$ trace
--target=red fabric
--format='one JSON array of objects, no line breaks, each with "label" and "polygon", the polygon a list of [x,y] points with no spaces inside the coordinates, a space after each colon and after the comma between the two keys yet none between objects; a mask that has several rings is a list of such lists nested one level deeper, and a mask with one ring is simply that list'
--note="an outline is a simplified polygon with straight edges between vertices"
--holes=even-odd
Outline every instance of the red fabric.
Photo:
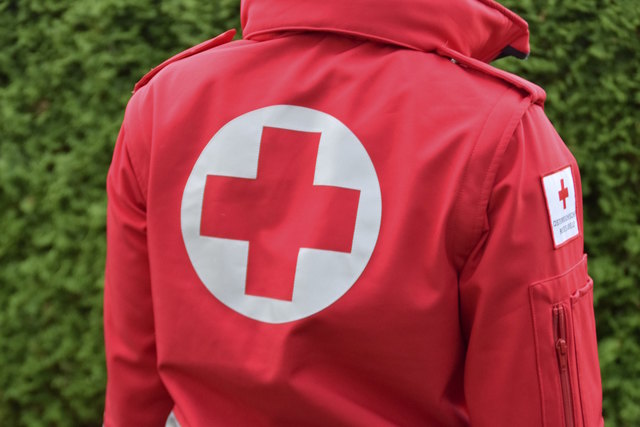
[{"label": "red fabric", "polygon": [[493,0],[458,0],[445,2],[434,0],[402,0],[394,2],[379,0],[322,1],[298,0],[280,0],[273,2],[266,1],[244,0],[242,4],[243,33],[245,38],[260,38],[264,35],[283,30],[337,31],[369,39],[374,39],[423,51],[430,51],[442,46],[447,46],[461,53],[487,62],[496,58],[506,46],[511,46],[525,54],[529,53],[528,25],[525,21]]},{"label": "red fabric", "polygon": [[[299,248],[318,248],[343,252],[351,252],[359,195],[358,190],[313,185],[313,181],[320,134],[264,127],[263,132],[256,180],[208,175],[204,193],[201,233],[210,236],[249,241],[248,268],[246,282],[246,293],[291,301]],[[284,165],[293,179],[282,183],[282,171]],[[320,206],[328,206],[329,210],[321,210]],[[309,224],[320,224],[310,228]]]},{"label": "red fabric", "polygon": [[[583,254],[582,211],[578,165],[543,113],[540,90],[482,64],[516,39],[521,46],[527,36],[521,21],[489,1],[455,0],[338,1],[245,0],[242,19],[249,38],[171,61],[138,89],[128,105],[108,178],[108,246],[105,288],[105,333],[108,379],[104,426],[162,426],[172,408],[182,426],[241,425],[333,425],[564,426],[569,411],[575,426],[601,426],[601,391],[592,303],[592,288]],[[181,228],[181,203],[193,166],[213,136],[234,119],[254,110],[275,105],[294,105],[330,114],[355,134],[372,162],[380,188],[382,215],[374,251],[354,285],[327,308],[299,320],[280,323],[261,322],[240,314],[218,300],[204,285],[187,252]],[[255,294],[286,301],[291,293],[267,282],[279,274],[290,278],[295,248],[326,247],[340,253],[354,250],[343,238],[354,233],[353,212],[363,196],[354,189],[309,184],[317,149],[316,135],[291,129],[270,129],[263,136],[255,182],[232,176],[207,178],[201,234],[249,233],[260,241]],[[572,166],[580,236],[556,248],[554,244],[541,178],[566,166]],[[565,338],[567,375],[560,372],[556,310],[562,306]],[[217,222],[222,213],[233,217]]]}]

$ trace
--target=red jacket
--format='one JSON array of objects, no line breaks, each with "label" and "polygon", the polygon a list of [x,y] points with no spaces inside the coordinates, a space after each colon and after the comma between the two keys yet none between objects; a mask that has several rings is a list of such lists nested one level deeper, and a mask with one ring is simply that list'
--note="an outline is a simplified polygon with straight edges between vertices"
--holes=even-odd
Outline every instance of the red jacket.
[{"label": "red jacket", "polygon": [[242,5],[243,40],[231,42],[231,32],[188,50],[157,67],[139,83],[127,109],[108,178],[108,248],[105,290],[105,332],[108,375],[105,426],[161,426],[172,409],[182,426],[338,425],[503,426],[602,426],[600,382],[591,289],[583,248],[581,188],[577,164],[543,112],[544,91],[532,84],[487,65],[501,54],[527,55],[529,30],[523,20],[491,0],[245,0]]}]

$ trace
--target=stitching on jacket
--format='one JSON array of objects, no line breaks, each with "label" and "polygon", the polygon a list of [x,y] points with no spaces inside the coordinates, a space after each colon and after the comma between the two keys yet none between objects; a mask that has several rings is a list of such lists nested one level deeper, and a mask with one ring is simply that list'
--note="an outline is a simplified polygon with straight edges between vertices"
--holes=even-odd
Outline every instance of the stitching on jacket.
[{"label": "stitching on jacket", "polygon": [[484,242],[482,230],[485,218],[488,217],[489,202],[493,193],[497,173],[502,163],[502,159],[507,149],[510,145],[517,129],[524,115],[533,104],[532,96],[523,99],[509,120],[502,135],[495,146],[495,150],[488,167],[481,188],[479,200],[478,216],[475,220],[475,224],[473,232],[479,234],[479,238],[472,248],[466,255],[466,259],[460,271],[467,269],[470,255],[474,252],[477,247]]},{"label": "stitching on jacket", "polygon": [[290,26],[281,26],[252,32],[244,35],[244,39],[250,40],[255,37],[261,35],[293,31],[301,31],[315,33],[328,33],[361,38],[385,44],[388,44],[422,52],[429,52],[418,47],[389,38],[377,36],[359,31],[346,30],[327,27]]},{"label": "stitching on jacket", "polygon": [[[494,104],[490,109],[477,136],[473,142],[473,146],[468,158],[465,163],[460,185],[456,192],[456,202],[452,210],[453,221],[450,222],[449,228],[451,232],[453,242],[453,247],[454,265],[456,265],[455,259],[459,253],[465,260],[459,267],[459,272],[463,270],[466,263],[466,259],[472,251],[472,249],[467,250],[459,247],[460,236],[466,234],[461,232],[459,224],[460,212],[460,204],[461,197],[465,192],[466,185],[470,168],[478,148],[479,143],[482,139],[486,128],[491,118],[503,97],[509,92],[509,88],[505,88],[504,92],[497,98]],[[477,242],[467,246],[471,248],[476,246]],[[471,235],[475,235],[475,227],[473,227]],[[466,245],[461,245],[466,248]]]}]

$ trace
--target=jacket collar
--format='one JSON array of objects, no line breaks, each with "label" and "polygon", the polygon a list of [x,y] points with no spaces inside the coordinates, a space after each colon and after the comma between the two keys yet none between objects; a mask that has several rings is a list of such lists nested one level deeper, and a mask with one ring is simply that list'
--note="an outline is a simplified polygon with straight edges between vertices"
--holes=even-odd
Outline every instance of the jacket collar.
[{"label": "jacket collar", "polygon": [[529,54],[529,35],[527,23],[514,13],[492,0],[272,0],[242,0],[241,17],[244,38],[258,40],[272,37],[281,32],[290,31],[319,31],[345,34],[422,51],[434,51],[443,47],[452,49],[466,56],[487,62],[502,56],[512,55],[523,59]]}]

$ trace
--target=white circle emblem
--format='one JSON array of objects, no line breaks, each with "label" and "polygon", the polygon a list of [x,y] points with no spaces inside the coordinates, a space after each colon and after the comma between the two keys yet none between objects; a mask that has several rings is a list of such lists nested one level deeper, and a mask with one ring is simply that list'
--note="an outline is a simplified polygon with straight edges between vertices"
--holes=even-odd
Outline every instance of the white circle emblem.
[{"label": "white circle emblem", "polygon": [[[381,222],[381,192],[376,172],[368,153],[353,132],[333,116],[310,108],[288,105],[274,105],[249,112],[230,121],[213,136],[196,161],[185,187],[181,207],[181,230],[188,255],[197,275],[208,290],[222,303],[244,316],[267,323],[283,323],[302,319],[323,310],[344,295],[358,279],[369,261],[377,241]],[[203,205],[205,201],[205,185],[210,177],[242,178],[246,182],[257,179],[262,137],[264,128],[274,128],[284,130],[319,134],[319,140],[312,187],[325,186],[359,191],[353,236],[349,252],[314,248],[299,247],[291,299],[287,300],[247,294],[246,287],[250,240],[217,237],[201,233]]]}]

